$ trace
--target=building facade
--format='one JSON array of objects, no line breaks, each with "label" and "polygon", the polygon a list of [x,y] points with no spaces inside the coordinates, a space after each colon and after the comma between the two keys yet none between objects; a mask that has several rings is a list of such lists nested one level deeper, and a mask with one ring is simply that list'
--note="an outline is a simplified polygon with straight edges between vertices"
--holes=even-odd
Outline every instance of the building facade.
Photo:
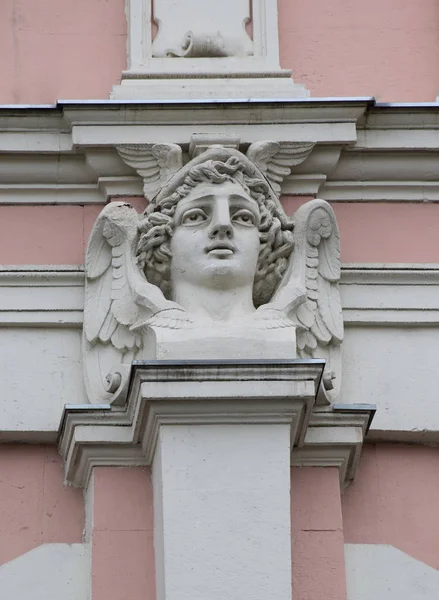
[{"label": "building facade", "polygon": [[[439,586],[439,525],[435,513],[439,498],[439,397],[436,362],[439,354],[439,103],[439,7],[436,0],[336,1],[272,0],[75,0],[5,0],[1,9],[0,154],[0,435],[0,598],[23,600],[135,600],[271,596],[288,600],[434,600]],[[266,332],[247,353],[244,333],[235,351],[215,333],[212,351],[197,339],[188,350],[166,350],[189,339],[172,326],[162,354],[133,356],[175,360],[166,375],[140,364],[127,371],[126,387],[109,382],[108,397],[93,396],[84,373],[108,373],[102,357],[89,366],[82,330],[117,293],[93,288],[93,265],[103,259],[89,238],[96,239],[103,208],[131,204],[140,216],[175,175],[214,147],[253,164],[296,227],[295,253],[299,247],[297,210],[316,198],[327,201],[339,226],[341,274],[330,281],[340,290],[341,308],[325,299],[321,314],[330,306],[345,322],[327,401],[317,399],[326,351],[284,355]],[[319,249],[319,277],[324,253],[338,266],[337,248]],[[269,361],[293,359],[282,373]],[[209,365],[192,362],[204,358],[217,361],[217,372]],[[180,371],[190,360],[192,372]]]}]

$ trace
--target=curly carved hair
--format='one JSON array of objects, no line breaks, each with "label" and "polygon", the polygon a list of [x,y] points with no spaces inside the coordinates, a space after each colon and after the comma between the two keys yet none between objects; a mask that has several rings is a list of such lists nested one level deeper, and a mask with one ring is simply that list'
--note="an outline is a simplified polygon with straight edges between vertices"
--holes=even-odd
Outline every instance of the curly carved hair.
[{"label": "curly carved hair", "polygon": [[171,287],[170,269],[172,256],[170,244],[174,226],[174,219],[177,203],[191,192],[198,184],[206,182],[218,184],[228,181],[239,183],[248,194],[257,202],[260,212],[259,236],[261,244],[253,288],[253,300],[256,307],[268,302],[285,272],[294,243],[293,238],[293,222],[282,213],[271,197],[267,182],[261,178],[253,178],[244,173],[245,165],[238,157],[232,156],[225,162],[217,160],[209,160],[191,168],[183,183],[171,195],[149,205],[139,226],[140,236],[137,248],[137,260],[149,282],[158,286],[169,300],[172,292]]}]

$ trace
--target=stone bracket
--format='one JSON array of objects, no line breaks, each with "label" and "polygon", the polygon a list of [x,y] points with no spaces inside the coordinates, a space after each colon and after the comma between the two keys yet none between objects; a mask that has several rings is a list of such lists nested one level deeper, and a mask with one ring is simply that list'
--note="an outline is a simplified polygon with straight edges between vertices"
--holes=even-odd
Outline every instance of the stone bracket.
[{"label": "stone bracket", "polygon": [[292,466],[313,466],[326,467],[333,466],[339,468],[340,484],[342,488],[347,486],[354,478],[360,458],[363,442],[376,411],[376,406],[371,404],[333,404],[328,407],[317,407],[313,410],[303,444],[300,448],[293,448],[291,459]]}]

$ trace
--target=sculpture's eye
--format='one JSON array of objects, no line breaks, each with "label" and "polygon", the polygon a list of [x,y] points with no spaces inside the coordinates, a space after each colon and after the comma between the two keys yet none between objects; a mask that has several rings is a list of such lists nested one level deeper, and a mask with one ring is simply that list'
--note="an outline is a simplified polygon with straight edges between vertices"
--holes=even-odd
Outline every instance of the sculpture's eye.
[{"label": "sculpture's eye", "polygon": [[207,221],[208,217],[206,213],[202,209],[198,208],[193,208],[184,213],[181,220],[181,224],[190,226],[193,225],[197,225]]},{"label": "sculpture's eye", "polygon": [[241,225],[248,226],[256,226],[256,218],[254,214],[250,211],[246,209],[242,209],[233,214],[232,221]]}]

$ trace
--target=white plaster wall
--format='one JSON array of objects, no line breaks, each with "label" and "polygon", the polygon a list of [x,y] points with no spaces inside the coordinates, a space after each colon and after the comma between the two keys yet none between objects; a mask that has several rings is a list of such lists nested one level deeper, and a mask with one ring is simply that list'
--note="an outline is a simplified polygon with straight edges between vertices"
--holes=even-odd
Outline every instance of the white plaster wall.
[{"label": "white plaster wall", "polygon": [[[3,327],[0,331],[1,338],[0,349],[1,380],[0,391],[0,430],[2,439],[8,439],[9,433],[18,430],[33,432],[35,439],[55,438],[63,408],[66,403],[87,403],[83,388],[80,355],[81,330],[72,328],[34,327]],[[14,435],[14,439],[20,436]]]},{"label": "white plaster wall", "polygon": [[345,544],[345,551],[347,586],[347,600],[436,600],[439,596],[439,571],[419,561],[390,545],[358,544]]},{"label": "white plaster wall", "polygon": [[343,358],[343,381],[340,401],[346,403],[375,403],[378,409],[373,424],[374,435],[380,435],[384,432],[406,431],[408,436],[417,431],[439,431],[439,410],[437,409],[439,396],[437,360],[439,347],[439,332],[437,327],[401,327],[378,326],[350,326],[346,328],[342,354]]},{"label": "white plaster wall", "polygon": [[86,546],[82,544],[44,544],[0,567],[0,599],[5,600],[89,600],[88,580],[89,576],[88,552]]},{"label": "white plaster wall", "polygon": [[[343,269],[341,291],[346,330],[343,348],[343,373],[341,403],[375,403],[378,409],[369,435],[411,441],[439,441],[439,413],[437,409],[438,391],[436,368],[439,345],[439,270],[436,265],[403,268],[399,265],[380,267],[373,265],[347,266]],[[80,267],[51,266],[40,270],[9,268],[0,278],[0,439],[54,440],[64,403],[87,403],[83,388],[80,345],[83,301],[83,273]]]}]

